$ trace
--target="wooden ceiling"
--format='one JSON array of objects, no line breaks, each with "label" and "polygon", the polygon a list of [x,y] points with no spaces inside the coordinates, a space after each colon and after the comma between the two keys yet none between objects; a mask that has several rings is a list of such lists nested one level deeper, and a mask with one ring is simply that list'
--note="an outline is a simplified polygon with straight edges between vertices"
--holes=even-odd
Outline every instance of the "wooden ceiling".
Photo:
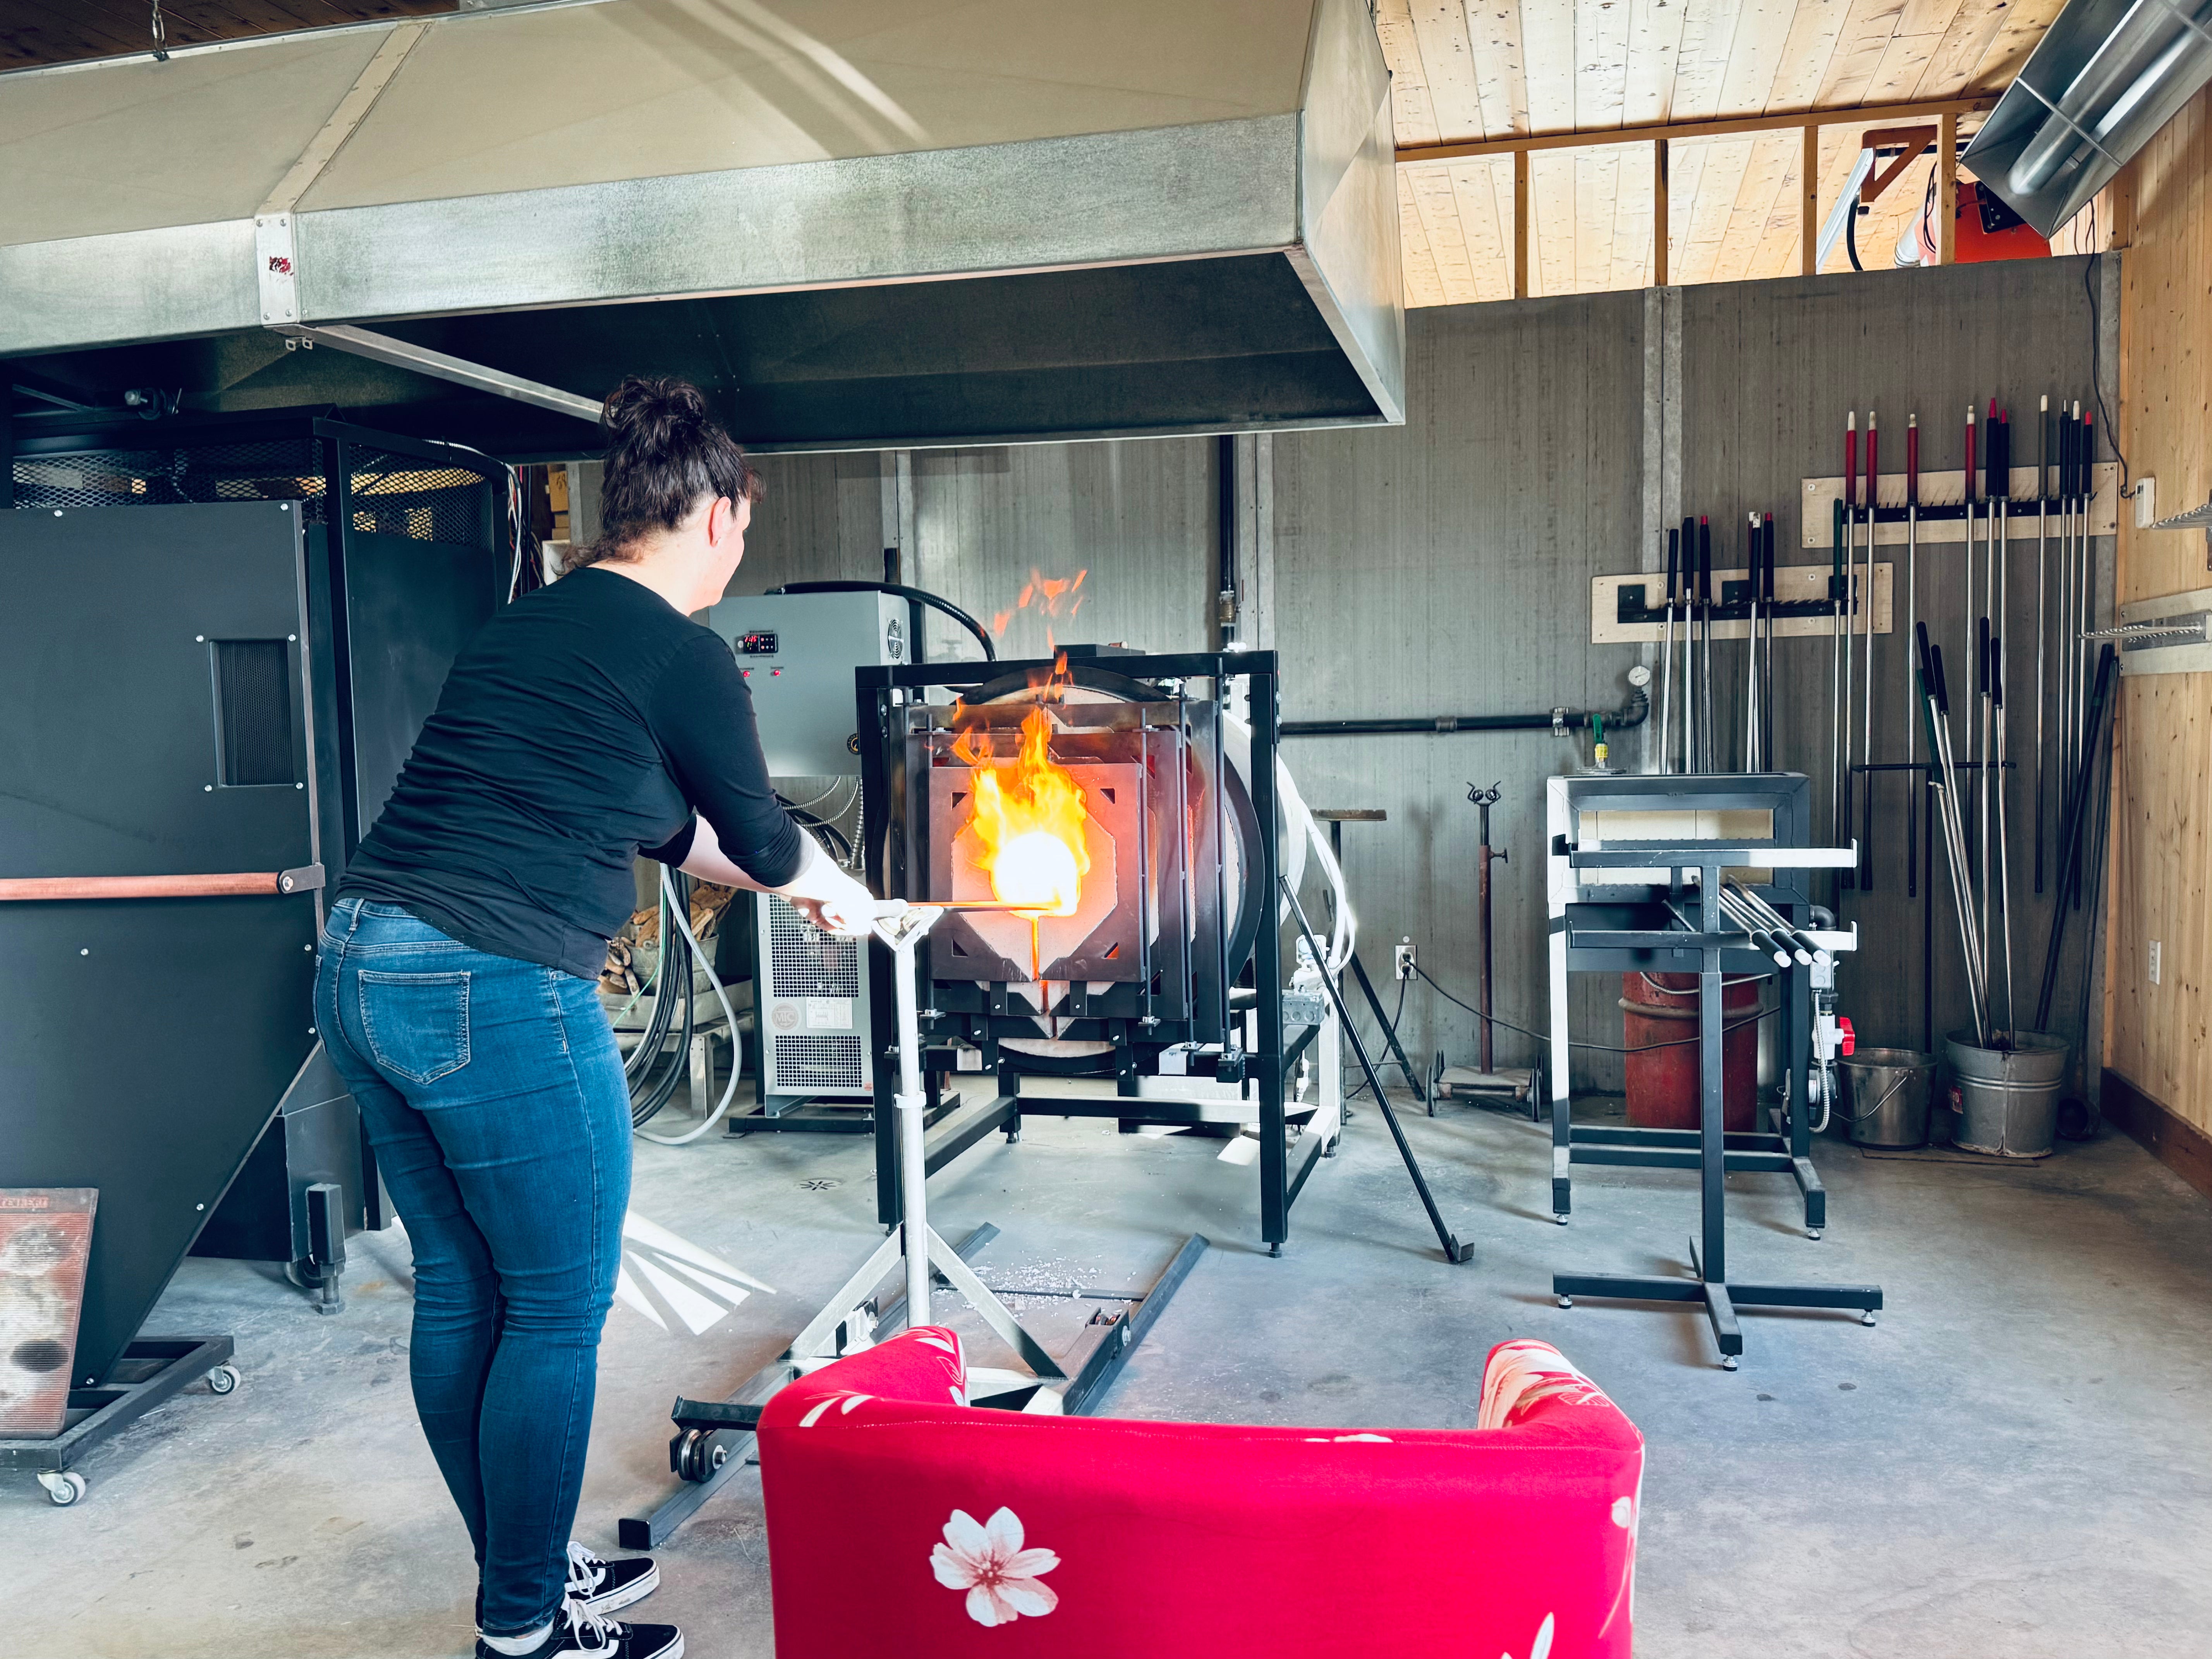
[{"label": "wooden ceiling", "polygon": [[[150,51],[153,0],[0,0],[0,71]],[[171,47],[378,19],[452,12],[456,0],[161,0],[166,43]]]},{"label": "wooden ceiling", "polygon": [[[1692,123],[1720,118],[1911,103],[2003,89],[2019,70],[2064,0],[1377,0],[1376,20],[1391,70],[1397,143],[1402,148],[1459,140]],[[1696,283],[1796,274],[1799,270],[1802,133],[1795,131],[1669,142],[1669,282]],[[1652,279],[1654,146],[1640,143],[1538,151],[1530,155],[1530,293],[1556,295],[1639,287]],[[1405,285],[1409,306],[1471,302],[1512,295],[1513,157],[1497,155],[1399,167]],[[1883,269],[1929,187],[1933,156],[1913,163],[1857,226],[1862,264]],[[1821,128],[1818,201],[1824,216],[1843,187],[1859,149],[1863,124]],[[1821,269],[1850,268],[1840,241]],[[1974,131],[1978,117],[1960,118],[1961,137]]]}]

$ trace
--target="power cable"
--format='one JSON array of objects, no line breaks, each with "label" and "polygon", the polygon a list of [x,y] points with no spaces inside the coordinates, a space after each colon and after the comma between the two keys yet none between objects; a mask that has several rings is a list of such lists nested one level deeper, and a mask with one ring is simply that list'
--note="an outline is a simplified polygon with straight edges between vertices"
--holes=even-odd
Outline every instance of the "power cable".
[{"label": "power cable", "polygon": [[[1493,1023],[1541,1043],[1549,1043],[1549,1037],[1493,1013],[1486,1018],[1480,1011],[1447,990],[1425,970],[1416,964],[1414,972],[1447,1000],[1478,1018],[1487,1018]],[[1702,1036],[1632,1047],[1627,1047],[1570,1039],[1569,1047],[1586,1050],[1627,1054],[1648,1052],[1679,1046],[1692,1046],[1703,1041]],[[1723,1025],[1723,1035],[1759,1023],[1780,1012],[1779,1008],[1761,1009],[1743,1019]]]}]

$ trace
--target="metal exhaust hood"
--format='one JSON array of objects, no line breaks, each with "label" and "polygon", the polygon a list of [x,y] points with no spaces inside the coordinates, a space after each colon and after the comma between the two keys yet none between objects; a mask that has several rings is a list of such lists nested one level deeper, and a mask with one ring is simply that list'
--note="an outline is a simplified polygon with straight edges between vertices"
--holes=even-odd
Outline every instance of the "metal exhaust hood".
[{"label": "metal exhaust hood", "polygon": [[2072,0],[2051,23],[2036,50],[1960,159],[1974,174],[2046,240],[2075,215],[2212,76],[2212,4],[2204,0]]},{"label": "metal exhaust hood", "polygon": [[[702,384],[745,441],[761,450],[868,448],[1395,422],[1402,419],[1403,318],[1388,71],[1363,0],[1132,0],[1108,8],[1035,0],[560,0],[362,26],[0,76],[0,350],[15,380],[83,404],[116,405],[129,388],[181,389],[188,416],[336,407],[380,426],[467,439],[510,455],[590,453],[588,410],[623,373],[680,373]],[[13,427],[22,436],[66,416],[19,399]]]}]

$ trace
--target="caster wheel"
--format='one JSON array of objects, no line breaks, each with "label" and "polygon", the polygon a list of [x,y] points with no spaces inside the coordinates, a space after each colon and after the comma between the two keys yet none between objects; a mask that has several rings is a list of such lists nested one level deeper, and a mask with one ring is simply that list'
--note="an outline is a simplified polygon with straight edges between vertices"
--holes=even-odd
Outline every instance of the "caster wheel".
[{"label": "caster wheel", "polygon": [[206,1381],[210,1392],[218,1395],[226,1395],[236,1390],[241,1379],[237,1369],[228,1364],[222,1364],[216,1367],[207,1374]]},{"label": "caster wheel", "polygon": [[1571,1296],[1561,1295],[1557,1297],[1557,1305],[1561,1309],[1571,1309],[1574,1304]]},{"label": "caster wheel", "polygon": [[1809,1240],[1817,1241],[1822,1237],[1822,1230],[1818,1228],[1807,1228],[1806,1236]]},{"label": "caster wheel", "polygon": [[1863,1326],[1873,1327],[1876,1325],[1877,1322],[1876,1315],[1871,1310],[1863,1312],[1861,1316],[1861,1322]]},{"label": "caster wheel", "polygon": [[727,1449],[719,1443],[715,1433],[690,1431],[684,1434],[675,1460],[678,1477],[689,1483],[698,1484],[707,1480],[727,1462]]},{"label": "caster wheel", "polygon": [[41,1472],[38,1478],[46,1489],[53,1505],[64,1507],[75,1504],[83,1498],[88,1487],[83,1476],[73,1471],[61,1472]]},{"label": "caster wheel", "polygon": [[1732,1355],[1723,1355],[1720,1362],[1721,1368],[1726,1370],[1734,1371],[1740,1368],[1738,1357]]}]

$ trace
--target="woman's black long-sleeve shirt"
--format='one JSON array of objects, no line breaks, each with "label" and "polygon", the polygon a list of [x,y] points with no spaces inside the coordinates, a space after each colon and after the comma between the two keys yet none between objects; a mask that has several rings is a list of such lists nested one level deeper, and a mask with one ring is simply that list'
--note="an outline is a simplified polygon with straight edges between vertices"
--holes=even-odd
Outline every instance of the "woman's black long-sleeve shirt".
[{"label": "woman's black long-sleeve shirt", "polygon": [[680,865],[693,842],[695,807],[714,827],[724,853],[749,876],[771,888],[793,878],[804,860],[804,834],[774,798],[748,690],[727,645],[641,584],[609,570],[586,568],[509,605],[482,629],[454,665],[379,818],[360,845],[334,895],[398,904],[464,945],[593,978],[634,904],[633,860],[640,854]]}]

